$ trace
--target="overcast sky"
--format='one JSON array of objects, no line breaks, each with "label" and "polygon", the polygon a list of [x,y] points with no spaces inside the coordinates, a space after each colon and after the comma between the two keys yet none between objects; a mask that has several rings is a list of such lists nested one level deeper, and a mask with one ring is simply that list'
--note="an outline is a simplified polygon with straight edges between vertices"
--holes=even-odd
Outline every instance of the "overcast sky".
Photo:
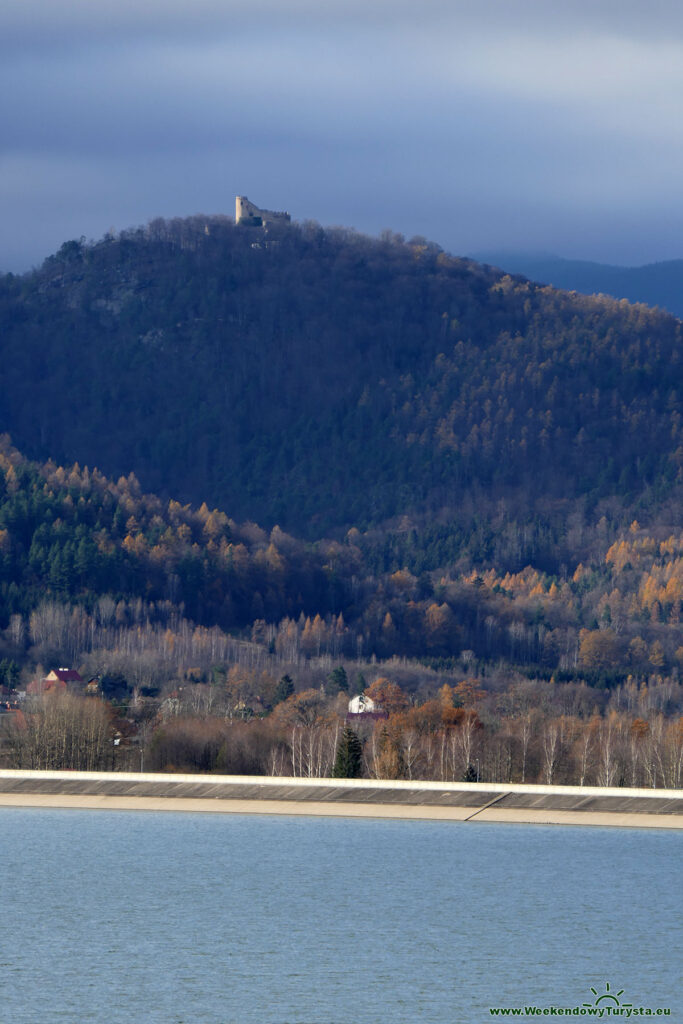
[{"label": "overcast sky", "polygon": [[669,0],[448,0],[13,0],[0,4],[0,83],[3,98],[0,130],[0,269],[19,271],[36,264],[70,237],[93,238],[161,216],[233,212],[236,192],[267,208],[288,209],[294,219],[346,225],[374,234],[385,228],[428,237],[457,255],[489,249],[545,250],[568,256],[631,264],[683,256],[683,4]]}]

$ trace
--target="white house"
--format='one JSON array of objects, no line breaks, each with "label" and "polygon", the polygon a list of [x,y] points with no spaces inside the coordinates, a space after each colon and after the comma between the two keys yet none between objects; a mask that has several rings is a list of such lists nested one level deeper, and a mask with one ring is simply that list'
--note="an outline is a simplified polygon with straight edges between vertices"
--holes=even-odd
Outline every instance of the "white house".
[{"label": "white house", "polygon": [[374,712],[378,710],[377,706],[374,701],[363,694],[361,694],[354,697],[349,701],[348,710],[349,714],[361,714]]}]

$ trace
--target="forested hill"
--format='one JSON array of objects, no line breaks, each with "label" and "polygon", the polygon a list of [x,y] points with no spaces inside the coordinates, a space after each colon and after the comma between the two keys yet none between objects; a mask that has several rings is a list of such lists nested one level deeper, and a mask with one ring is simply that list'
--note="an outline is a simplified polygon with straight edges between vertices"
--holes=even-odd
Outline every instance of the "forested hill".
[{"label": "forested hill", "polygon": [[[597,523],[579,520],[575,513],[560,544],[574,560],[552,575],[528,564],[519,572],[504,567],[525,556],[519,533],[504,525],[487,566],[478,561],[475,533],[426,534],[349,531],[345,542],[327,541],[306,544],[277,528],[268,533],[253,523],[239,524],[219,510],[185,505],[143,493],[133,474],[114,482],[95,470],[30,462],[0,436],[0,687],[10,661],[14,674],[39,662],[89,664],[94,672],[117,660],[129,680],[147,671],[160,680],[179,677],[197,665],[206,679],[214,666],[245,660],[273,672],[323,656],[357,661],[406,657],[452,673],[475,672],[509,682],[515,675],[613,686],[638,673],[645,685],[652,672],[677,684],[683,660],[683,532],[662,523],[646,527],[634,520],[625,530],[603,515]],[[413,684],[425,674],[412,666]],[[428,559],[439,571],[423,570]]]},{"label": "forested hill", "polygon": [[2,365],[0,425],[30,457],[97,466],[109,475],[136,473],[145,490],[229,509],[234,516],[316,537],[353,524],[362,527],[406,512],[433,513],[482,495],[494,505],[503,498],[546,509],[581,495],[593,502],[615,495],[628,505],[665,496],[676,480],[682,459],[680,322],[642,306],[557,292],[445,254],[435,244],[388,235],[379,240],[307,223],[269,231],[235,226],[228,218],[198,218],[152,224],[93,244],[69,242],[32,274],[0,278]]}]

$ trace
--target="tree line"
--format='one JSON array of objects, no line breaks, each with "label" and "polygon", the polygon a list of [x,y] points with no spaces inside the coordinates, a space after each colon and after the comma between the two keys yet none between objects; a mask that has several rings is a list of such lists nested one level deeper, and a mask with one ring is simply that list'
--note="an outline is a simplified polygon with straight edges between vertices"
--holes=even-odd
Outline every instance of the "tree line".
[{"label": "tree line", "polygon": [[[32,697],[18,712],[0,717],[3,763],[14,768],[102,770],[119,769],[310,777],[362,777],[384,779],[503,782],[662,788],[680,788],[683,778],[683,688],[665,688],[660,681],[644,687],[631,681],[601,709],[584,694],[544,694],[519,684],[494,697],[468,679],[455,686],[444,684],[433,698],[412,702],[398,684],[380,675],[364,692],[384,713],[346,717],[346,694],[313,687],[288,695],[263,714],[242,714],[249,706],[238,702],[231,715],[225,713],[226,694],[196,683],[174,692],[154,709],[144,700],[126,712],[97,697],[81,697],[66,693]],[[678,707],[678,716],[663,714],[661,705]],[[574,706],[558,714],[565,701]]]}]

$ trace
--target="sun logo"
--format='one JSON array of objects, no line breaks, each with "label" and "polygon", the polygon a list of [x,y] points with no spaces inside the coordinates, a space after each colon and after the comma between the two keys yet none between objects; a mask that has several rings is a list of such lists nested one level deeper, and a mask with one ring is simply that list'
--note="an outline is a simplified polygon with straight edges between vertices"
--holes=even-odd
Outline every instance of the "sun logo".
[{"label": "sun logo", "polygon": [[623,994],[624,990],[622,989],[615,993],[611,991],[610,983],[607,981],[605,988],[606,990],[601,996],[593,986],[590,990],[596,998],[594,1003],[582,1003],[584,1007],[598,1006],[608,1000],[616,1007],[623,1006],[628,1009],[633,1005],[629,1003],[621,1004],[618,997]]}]

